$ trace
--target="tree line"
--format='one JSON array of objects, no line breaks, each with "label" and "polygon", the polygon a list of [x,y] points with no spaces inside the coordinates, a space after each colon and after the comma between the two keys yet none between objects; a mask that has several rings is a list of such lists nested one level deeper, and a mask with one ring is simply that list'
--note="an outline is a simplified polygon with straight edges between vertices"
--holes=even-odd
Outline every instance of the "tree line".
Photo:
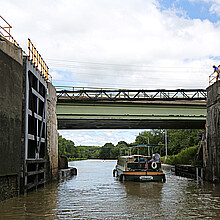
[{"label": "tree line", "polygon": [[[96,146],[75,146],[74,142],[70,140],[67,140],[60,135],[58,135],[58,139],[59,153],[60,156],[66,156],[69,160],[85,159],[115,159],[123,155],[135,154],[139,154],[148,155],[148,148],[138,148],[133,145],[144,144],[149,143],[155,145],[161,145],[152,147],[154,152],[159,152],[163,157],[165,154],[165,145],[164,147],[165,139],[165,130],[160,129],[153,129],[148,131],[140,132],[133,143],[127,143],[124,141],[120,141],[115,145],[111,143],[105,143],[102,147]],[[186,150],[191,147],[197,148],[199,144],[199,140],[198,135],[203,130],[191,129],[181,129],[177,130],[174,129],[167,130],[168,142],[168,155],[178,155],[181,151]]]}]

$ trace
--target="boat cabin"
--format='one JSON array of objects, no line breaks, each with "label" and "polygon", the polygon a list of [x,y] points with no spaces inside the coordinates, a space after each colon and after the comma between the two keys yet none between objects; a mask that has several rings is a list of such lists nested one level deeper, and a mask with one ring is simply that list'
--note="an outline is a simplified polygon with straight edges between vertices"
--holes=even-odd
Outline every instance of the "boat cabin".
[{"label": "boat cabin", "polygon": [[130,156],[121,156],[118,160],[117,164],[117,168],[122,170],[125,171],[133,171],[150,170],[154,170],[154,171],[162,169],[161,168],[161,162],[159,161],[154,161],[156,160],[151,161],[152,157],[148,156],[138,155],[132,155]]}]

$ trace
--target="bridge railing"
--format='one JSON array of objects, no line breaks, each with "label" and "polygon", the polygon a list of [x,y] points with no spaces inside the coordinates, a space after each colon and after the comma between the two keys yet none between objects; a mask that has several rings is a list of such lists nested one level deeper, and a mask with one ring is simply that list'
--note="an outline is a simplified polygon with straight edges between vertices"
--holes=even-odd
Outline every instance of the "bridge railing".
[{"label": "bridge railing", "polygon": [[188,89],[166,90],[161,89],[155,90],[140,90],[118,89],[95,89],[81,88],[77,89],[77,88],[73,86],[71,90],[61,89],[57,88],[57,95],[58,101],[100,101],[117,101],[121,100],[136,101],[140,100],[150,101],[159,100],[163,101],[186,100],[206,100],[206,90],[202,89],[196,89],[192,90]]}]

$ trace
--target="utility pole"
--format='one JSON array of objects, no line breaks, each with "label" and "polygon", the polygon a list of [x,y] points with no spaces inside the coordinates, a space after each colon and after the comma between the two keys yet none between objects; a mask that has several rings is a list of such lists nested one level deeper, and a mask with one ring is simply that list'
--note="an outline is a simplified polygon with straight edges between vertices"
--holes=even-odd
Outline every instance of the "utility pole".
[{"label": "utility pole", "polygon": [[[149,157],[150,155],[150,150],[148,145],[148,155]],[[148,138],[148,143],[149,145],[149,136]]]},{"label": "utility pole", "polygon": [[166,151],[165,157],[165,161],[167,158],[167,130],[165,130],[165,153]]}]

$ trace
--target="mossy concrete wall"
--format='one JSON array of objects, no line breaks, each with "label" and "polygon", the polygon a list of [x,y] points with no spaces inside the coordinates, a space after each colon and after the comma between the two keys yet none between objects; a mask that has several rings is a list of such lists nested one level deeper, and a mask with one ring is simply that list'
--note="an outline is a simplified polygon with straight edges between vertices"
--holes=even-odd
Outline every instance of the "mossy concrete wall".
[{"label": "mossy concrete wall", "polygon": [[0,37],[0,105],[0,200],[6,199],[11,197],[17,195],[19,191],[20,179],[20,175],[22,163],[22,146],[23,141],[22,136],[22,111],[23,89],[23,62],[22,51],[14,45],[2,37]]},{"label": "mossy concrete wall", "polygon": [[203,152],[205,172],[205,178],[210,181],[213,181],[220,182],[220,80],[215,83],[207,88],[207,113],[206,134],[206,144],[207,142],[206,148]]}]

